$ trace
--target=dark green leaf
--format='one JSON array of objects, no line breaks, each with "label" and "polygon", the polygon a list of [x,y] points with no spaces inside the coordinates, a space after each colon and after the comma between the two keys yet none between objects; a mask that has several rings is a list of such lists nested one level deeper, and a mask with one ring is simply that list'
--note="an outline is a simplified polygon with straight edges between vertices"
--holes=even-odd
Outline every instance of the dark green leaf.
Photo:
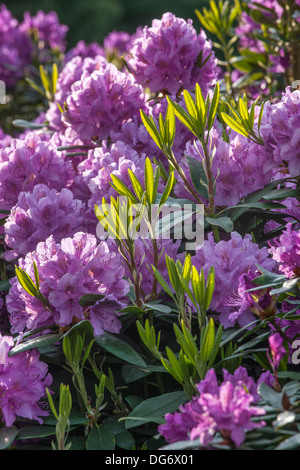
[{"label": "dark green leaf", "polygon": [[158,311],[162,313],[168,314],[172,312],[172,308],[169,307],[169,306],[161,304],[162,303],[155,302],[151,302],[149,303],[145,303],[144,305],[148,310],[149,308]]},{"label": "dark green leaf", "polygon": [[86,307],[94,305],[98,300],[102,300],[105,296],[100,294],[85,294],[87,295],[83,295],[79,300],[79,304],[83,307]]},{"label": "dark green leaf", "polygon": [[46,425],[42,424],[44,425],[28,425],[20,429],[18,436],[18,439],[25,439],[40,438],[47,437],[53,435],[55,435],[56,431],[56,427],[54,426]]},{"label": "dark green leaf", "polygon": [[8,449],[13,442],[18,434],[18,429],[14,426],[7,427],[5,426],[0,428],[0,450]]},{"label": "dark green leaf", "polygon": [[45,127],[45,124],[40,124],[28,121],[21,119],[17,119],[12,122],[12,124],[16,127],[17,127],[29,129],[41,129]]},{"label": "dark green leaf", "polygon": [[[208,194],[207,187],[203,185],[206,184],[207,184],[207,180],[203,167],[202,163],[194,158],[186,155],[186,158],[189,168],[192,181],[195,188],[200,195],[206,199],[208,199]],[[201,180],[205,183],[203,184],[202,184],[200,180]]]},{"label": "dark green leaf", "polygon": [[69,336],[70,340],[71,340],[76,336],[79,334],[85,339],[85,346],[89,345],[94,338],[94,332],[93,328],[91,324],[88,320],[83,320],[75,325],[66,333],[62,336]]},{"label": "dark green leaf", "polygon": [[21,352],[32,349],[36,348],[45,347],[53,344],[61,340],[61,339],[63,335],[61,334],[45,334],[47,335],[42,335],[28,340],[20,343],[16,346],[11,349],[7,355],[12,356]]},{"label": "dark green leaf", "polygon": [[115,439],[116,441],[116,446],[126,450],[132,450],[135,445],[135,441],[132,435],[129,431],[125,431],[116,435]]},{"label": "dark green leaf", "polygon": [[277,392],[263,382],[259,384],[258,388],[258,392],[261,397],[269,404],[274,408],[278,410],[282,410],[282,393]]},{"label": "dark green leaf", "polygon": [[106,332],[101,335],[95,337],[95,342],[107,351],[119,358],[127,362],[141,366],[146,368],[146,364],[143,358],[137,352],[134,348],[124,341],[120,339],[115,335]]},{"label": "dark green leaf", "polygon": [[5,279],[5,280],[0,281],[0,292],[7,291],[10,289],[11,285],[9,279]]},{"label": "dark green leaf", "polygon": [[86,446],[87,450],[115,450],[115,438],[109,428],[104,425],[95,425],[92,429],[89,434],[86,442]]},{"label": "dark green leaf", "polygon": [[275,449],[276,450],[288,450],[300,448],[300,433],[298,433],[293,436],[286,439],[279,444]]},{"label": "dark green leaf", "polygon": [[229,217],[219,217],[221,218],[215,217],[217,218],[210,217],[206,217],[206,221],[212,225],[218,226],[224,229],[227,233],[231,233],[233,231],[234,227],[234,225],[232,221]]},{"label": "dark green leaf", "polygon": [[[78,411],[80,410],[72,409],[68,419],[69,419],[70,425],[73,426],[82,425],[87,424],[88,420],[88,419],[83,412]],[[50,415],[43,418],[43,425],[45,425],[50,426],[48,427],[56,426],[57,422],[56,418],[54,417],[52,413]],[[58,402],[54,402],[56,409],[59,409],[59,404]]]},{"label": "dark green leaf", "polygon": [[263,199],[268,200],[277,200],[284,199],[290,197],[298,197],[300,192],[299,190],[295,189],[288,189],[284,188],[284,189],[275,190],[270,192],[270,193],[263,196]]},{"label": "dark green leaf", "polygon": [[177,410],[179,406],[187,401],[187,397],[185,393],[181,391],[177,391],[154,397],[145,400],[136,407],[129,415],[129,419],[125,421],[126,429],[134,428],[142,425],[148,422],[154,422],[161,421],[161,417],[162,419],[167,412],[171,413]]}]

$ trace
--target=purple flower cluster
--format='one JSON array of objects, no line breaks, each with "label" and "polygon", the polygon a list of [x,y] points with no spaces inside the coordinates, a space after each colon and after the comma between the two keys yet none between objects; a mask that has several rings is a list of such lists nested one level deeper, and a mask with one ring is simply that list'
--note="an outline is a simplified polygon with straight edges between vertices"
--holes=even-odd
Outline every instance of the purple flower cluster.
[{"label": "purple flower cluster", "polygon": [[223,381],[219,386],[214,368],[208,371],[205,378],[197,386],[199,394],[186,404],[180,406],[179,412],[165,415],[166,424],[160,425],[158,429],[168,442],[173,442],[189,440],[198,440],[202,446],[208,447],[217,432],[239,449],[245,439],[246,432],[264,426],[266,422],[262,421],[253,422],[252,417],[264,415],[265,409],[254,406],[258,400],[257,387],[252,378],[248,376],[246,369],[239,367],[233,376],[223,369]]},{"label": "purple flower cluster", "polygon": [[111,64],[107,64],[103,70],[96,70],[91,73],[84,71],[80,80],[73,85],[71,95],[66,99],[67,109],[63,114],[62,119],[65,125],[73,128],[84,142],[96,141],[107,139],[111,131],[118,131],[125,122],[131,120],[134,116],[139,114],[139,109],[145,109],[145,96],[142,87],[137,84],[132,76],[127,73],[119,71],[115,65]]},{"label": "purple flower cluster", "polygon": [[20,24],[17,19],[13,17],[11,13],[4,4],[0,4],[0,76],[7,88],[13,88],[19,79],[24,76],[24,71],[30,68],[36,57],[39,63],[44,63],[52,60],[51,52],[58,53],[64,52],[66,48],[66,35],[68,28],[66,25],[60,24],[57,14],[53,11],[48,13],[40,10],[33,17],[28,11],[24,13],[23,21]]},{"label": "purple flower cluster", "polygon": [[[12,329],[12,333],[24,331],[55,324],[64,327],[80,320],[89,319],[94,329],[96,335],[103,333],[103,330],[115,332],[122,326],[114,311],[120,310],[125,304],[121,304],[129,290],[129,283],[123,279],[125,272],[120,254],[111,250],[109,244],[105,242],[97,243],[97,238],[88,233],[78,232],[71,238],[64,238],[58,245],[52,235],[43,242],[39,243],[35,251],[26,255],[24,259],[19,259],[19,266],[34,280],[34,273],[33,261],[35,261],[40,276],[40,291],[46,301],[42,302],[36,298],[29,295],[21,286],[15,277],[11,280],[12,286],[7,297],[7,305]],[[90,308],[85,308],[80,305],[80,298],[87,294],[97,294],[105,297],[110,302],[101,302],[101,298]]]},{"label": "purple flower cluster", "polygon": [[[242,198],[255,191],[262,188],[270,181],[276,172],[277,166],[272,158],[272,154],[263,147],[238,134],[232,136],[230,142],[226,142],[222,137],[221,132],[218,128],[214,128],[210,131],[209,138],[209,143],[210,153],[213,157],[212,166],[212,173],[216,181],[215,206],[231,206],[237,204]],[[190,141],[186,143],[185,156],[193,158],[201,162],[204,162],[204,153],[200,141]],[[174,191],[178,197],[189,198],[191,197],[187,191],[180,177]],[[191,182],[191,177],[187,161],[184,156],[180,163],[187,177]]]},{"label": "purple flower cluster", "polygon": [[144,171],[145,155],[139,155],[133,148],[121,141],[117,141],[109,146],[107,141],[103,141],[102,146],[88,152],[88,156],[83,162],[78,165],[78,177],[73,186],[73,192],[79,191],[81,194],[80,198],[88,200],[93,196],[92,204],[101,202],[103,197],[109,198],[110,195],[116,196],[116,192],[111,188],[111,174],[115,175],[127,185],[131,187],[130,180],[128,173],[128,169],[132,170],[140,181],[142,182],[144,178]]},{"label": "purple flower cluster", "polygon": [[76,55],[67,62],[65,64],[59,75],[56,87],[56,90],[54,102],[50,103],[49,108],[46,113],[46,117],[52,128],[59,131],[62,131],[66,128],[62,122],[62,110],[64,109],[67,98],[72,93],[72,86],[75,82],[79,81],[84,71],[91,73],[95,70],[103,69],[107,63],[105,59],[101,54],[94,57],[86,56],[78,54],[80,55]]},{"label": "purple flower cluster", "polygon": [[56,149],[49,144],[49,137],[44,137],[35,132],[30,132],[25,135],[23,139],[13,139],[10,146],[0,149],[0,205],[2,209],[10,209],[17,204],[19,194],[24,191],[32,191],[35,185],[41,183],[59,191],[63,188],[68,186],[73,182],[74,176],[74,171],[71,164],[63,159],[57,154]]},{"label": "purple flower cluster", "polygon": [[33,37],[39,44],[39,48],[45,49],[48,48],[62,52],[64,52],[66,45],[66,34],[69,28],[66,25],[60,24],[58,16],[54,11],[47,13],[41,10],[39,10],[34,17],[28,11],[24,13],[24,19],[20,26],[20,30]]},{"label": "purple flower cluster", "polygon": [[104,50],[108,56],[112,56],[116,53],[120,55],[124,54],[124,53],[128,52],[130,44],[132,39],[130,34],[125,31],[112,31],[103,39]]},{"label": "purple flower cluster", "polygon": [[283,233],[278,240],[275,240],[269,250],[274,260],[278,263],[280,272],[281,272],[289,279],[295,276],[300,278],[300,230],[293,230],[291,222],[289,223]]},{"label": "purple flower cluster", "polygon": [[5,133],[1,127],[0,129],[0,148],[4,148],[9,146],[11,142],[12,138],[10,135],[5,134]]},{"label": "purple flower cluster", "polygon": [[231,316],[232,311],[232,307],[228,305],[227,298],[233,294],[238,288],[241,275],[257,269],[257,264],[271,271],[275,264],[273,260],[268,257],[268,249],[265,247],[260,249],[257,244],[252,242],[251,235],[245,235],[244,239],[238,232],[232,232],[228,241],[222,240],[216,244],[211,233],[208,236],[208,240],[204,241],[203,245],[192,258],[192,262],[199,271],[203,268],[206,277],[211,266],[215,267],[215,290],[210,308],[220,313],[220,320],[225,328],[233,326],[237,318],[242,325],[250,322],[252,317],[235,315]]},{"label": "purple flower cluster", "polygon": [[210,85],[214,85],[216,78],[216,61],[211,42],[207,40],[206,34],[202,30],[198,36],[191,20],[186,21],[170,13],[165,13],[160,20],[153,20],[151,27],[145,26],[141,34],[133,41],[128,60],[128,64],[138,83],[150,88],[151,92],[161,92],[176,93],[183,88],[192,90],[197,82],[200,86],[206,96]]},{"label": "purple flower cluster", "polygon": [[26,34],[20,30],[18,21],[13,17],[5,5],[1,4],[0,7],[0,74],[1,80],[3,80],[8,88],[13,87],[18,79],[22,76],[25,65],[31,63],[31,50],[32,52],[30,41]]},{"label": "purple flower cluster", "polygon": [[105,54],[102,46],[96,42],[95,42],[88,44],[83,40],[80,40],[74,47],[67,51],[65,55],[64,62],[65,65],[71,60],[75,57],[80,57],[84,58],[88,57],[93,59],[100,55],[104,57]]},{"label": "purple flower cluster", "polygon": [[288,172],[293,177],[299,176],[300,158],[300,97],[300,90],[293,91],[288,87],[278,103],[272,104],[270,101],[266,103],[261,126],[261,133],[265,143],[265,147],[271,152],[274,161],[278,168],[284,173]]},{"label": "purple flower cluster", "polygon": [[13,207],[4,227],[5,233],[5,242],[12,251],[6,251],[6,259],[12,259],[16,257],[23,256],[30,252],[35,250],[38,243],[45,240],[48,236],[53,235],[56,242],[60,242],[62,238],[73,235],[84,228],[85,206],[81,200],[74,199],[73,194],[69,189],[64,188],[59,192],[43,184],[38,184],[33,187],[32,193],[27,191],[19,194],[17,205]]},{"label": "purple flower cluster", "polygon": [[52,378],[48,371],[48,366],[39,360],[40,353],[37,350],[27,351],[19,353],[10,357],[8,354],[14,344],[13,338],[9,336],[2,336],[0,333],[0,416],[2,423],[9,427],[13,425],[17,418],[24,418],[38,421],[41,425],[43,417],[49,414],[43,407],[41,400],[46,394],[46,388],[50,387],[52,383]]}]

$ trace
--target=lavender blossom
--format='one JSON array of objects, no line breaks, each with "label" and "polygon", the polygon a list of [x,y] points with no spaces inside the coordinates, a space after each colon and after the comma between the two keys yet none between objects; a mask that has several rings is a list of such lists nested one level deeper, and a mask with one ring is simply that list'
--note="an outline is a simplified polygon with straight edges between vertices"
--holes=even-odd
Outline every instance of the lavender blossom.
[{"label": "lavender blossom", "polygon": [[87,44],[84,40],[80,40],[78,43],[65,54],[64,63],[65,65],[76,56],[80,56],[80,57],[84,58],[88,57],[93,59],[97,56],[105,56],[104,50],[102,46],[96,42],[91,42],[93,43]]},{"label": "lavender blossom", "polygon": [[94,58],[78,55],[73,57],[67,62],[65,64],[59,75],[56,86],[54,101],[50,103],[49,108],[46,113],[46,117],[52,129],[62,132],[66,127],[62,121],[62,110],[64,110],[66,101],[72,90],[72,86],[75,82],[79,81],[84,71],[91,73],[95,70],[104,69],[107,63],[105,59],[102,55],[98,55]]},{"label": "lavender blossom", "polygon": [[4,226],[5,236],[5,242],[12,251],[7,251],[5,254],[6,259],[12,259],[19,256],[24,256],[29,252],[35,250],[38,243],[45,240],[52,234],[56,242],[60,242],[62,238],[73,235],[84,228],[85,206],[80,200],[74,199],[71,191],[64,187],[60,193],[53,189],[49,189],[45,184],[39,184],[33,187],[32,193],[28,192],[20,192],[17,205],[13,207],[9,216]]},{"label": "lavender blossom", "polygon": [[288,86],[280,101],[275,104],[271,104],[271,102],[266,103],[264,110],[261,126],[261,134],[265,143],[265,147],[270,149],[273,160],[279,169],[285,174],[288,172],[293,178],[299,176],[300,156],[299,144],[300,140],[300,90],[291,91]]},{"label": "lavender blossom", "polygon": [[14,87],[18,79],[22,77],[25,66],[31,63],[31,58],[32,48],[29,39],[25,33],[21,31],[18,21],[14,18],[11,13],[3,3],[0,7],[0,74],[1,80],[3,80],[8,88]]},{"label": "lavender blossom", "polygon": [[[238,288],[240,276],[252,270],[256,270],[258,264],[268,270],[272,270],[275,264],[273,260],[268,257],[268,250],[266,247],[259,249],[258,245],[251,240],[251,235],[245,235],[244,238],[236,232],[232,232],[228,241],[222,240],[216,244],[211,233],[208,234],[208,240],[204,241],[203,245],[192,258],[192,262],[199,271],[203,266],[204,274],[207,277],[210,266],[214,266],[215,270],[215,288],[213,297],[210,308],[220,313],[220,320],[225,328],[235,325],[236,318],[229,317],[232,312],[232,308],[226,304],[226,299],[234,293]],[[246,323],[250,320],[244,316]]]},{"label": "lavender blossom", "polygon": [[66,25],[60,24],[58,16],[54,11],[47,13],[41,10],[39,10],[34,17],[27,10],[24,14],[24,19],[20,26],[20,30],[35,38],[40,44],[39,49],[43,43],[43,48],[48,48],[62,52],[64,52],[66,45],[65,37],[69,28]]},{"label": "lavender blossom", "polygon": [[0,204],[3,209],[10,209],[17,204],[19,194],[23,191],[31,191],[36,184],[42,183],[53,189],[59,190],[70,185],[74,177],[74,172],[71,164],[58,156],[55,149],[49,143],[49,138],[45,139],[36,132],[30,132],[25,135],[23,139],[13,139],[10,146],[0,150]]},{"label": "lavender blossom", "polygon": [[[230,297],[225,300],[224,305],[233,306],[232,312],[228,316],[228,320],[234,323],[237,321],[241,324],[245,324],[254,321],[256,316],[263,319],[275,316],[276,310],[276,295],[270,295],[270,288],[260,288],[252,281],[261,274],[259,271],[252,271],[250,270],[246,273],[244,273],[240,276],[237,291]],[[256,288],[256,290],[251,290]]]},{"label": "lavender blossom", "polygon": [[0,336],[0,414],[2,422],[7,426],[12,426],[17,418],[25,418],[31,420],[35,420],[42,424],[42,417],[47,416],[48,412],[43,407],[41,401],[46,395],[46,388],[50,387],[52,382],[52,378],[48,371],[48,366],[39,360],[39,352],[36,350],[25,351],[9,357],[8,353],[14,345],[13,337],[9,336]]},{"label": "lavender blossom", "polygon": [[278,368],[279,364],[286,354],[287,353],[285,348],[283,345],[283,340],[282,336],[278,333],[275,333],[270,336],[268,340],[269,344],[270,350],[267,355],[269,361],[272,366],[273,370],[279,369]]},{"label": "lavender blossom", "polygon": [[279,270],[289,279],[295,276],[300,277],[300,230],[293,230],[291,222],[286,225],[286,231],[283,232],[279,239],[274,241],[269,250],[273,258],[279,265]]},{"label": "lavender blossom", "polygon": [[67,109],[63,114],[62,119],[64,124],[73,128],[78,134],[82,140],[88,143],[105,139],[109,136],[111,130],[118,131],[126,121],[131,121],[134,116],[139,115],[141,109],[145,109],[145,98],[142,87],[136,84],[132,75],[119,71],[114,64],[109,64],[102,70],[97,70],[91,73],[85,71],[79,81],[72,86],[72,92],[68,97],[66,101],[67,105]]},{"label": "lavender blossom", "polygon": [[132,45],[128,64],[138,83],[150,88],[151,92],[161,92],[176,93],[182,89],[192,90],[198,81],[204,95],[206,95],[210,87],[214,86],[216,78],[216,61],[211,43],[202,29],[198,36],[191,20],[186,21],[170,13],[165,13],[160,20],[153,20],[151,27],[144,26],[143,34],[138,36]]},{"label": "lavender blossom", "polygon": [[114,31],[116,30],[112,31],[104,38],[103,43],[105,51],[108,56],[114,55],[116,53],[119,55],[121,55],[129,50],[129,46],[131,41],[131,35],[128,33],[124,31]]},{"label": "lavender blossom", "polygon": [[26,255],[24,259],[19,259],[19,266],[34,280],[33,261],[35,261],[38,269],[40,280],[40,290],[45,299],[45,304],[30,295],[21,287],[16,277],[11,280],[12,286],[7,297],[7,307],[10,317],[12,332],[34,329],[41,326],[49,326],[54,324],[65,327],[79,320],[90,319],[96,335],[102,333],[104,329],[108,331],[116,330],[116,326],[112,327],[112,310],[107,314],[104,305],[97,304],[91,309],[84,309],[79,302],[80,298],[86,294],[98,294],[108,296],[109,301],[115,300],[116,310],[120,310],[120,301],[123,305],[130,287],[127,281],[123,279],[125,273],[120,254],[111,250],[108,242],[98,242],[92,234],[78,232],[71,238],[65,238],[57,245],[52,235],[43,242],[39,243],[35,251]]},{"label": "lavender blossom", "polygon": [[[223,371],[224,381],[218,386],[216,375],[214,369],[210,369],[207,373],[205,378],[198,385],[199,396],[195,396],[191,401],[184,405],[180,406],[179,411],[165,416],[166,424],[160,425],[158,429],[168,442],[175,442],[185,440],[189,440],[193,441],[199,439],[199,443],[203,446],[208,446],[218,431],[236,447],[239,448],[245,440],[246,432],[264,426],[266,422],[262,421],[256,422],[252,421],[253,417],[265,414],[265,409],[254,406],[258,397],[255,384],[244,369],[241,367],[235,371],[234,377],[229,375],[226,371]],[[249,389],[246,387],[250,384]]]}]

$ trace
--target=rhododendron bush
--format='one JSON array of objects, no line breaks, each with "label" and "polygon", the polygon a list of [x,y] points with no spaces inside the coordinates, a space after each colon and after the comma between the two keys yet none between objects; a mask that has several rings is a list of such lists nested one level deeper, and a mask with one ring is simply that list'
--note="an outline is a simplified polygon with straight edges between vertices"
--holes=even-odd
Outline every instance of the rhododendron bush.
[{"label": "rhododendron bush", "polygon": [[6,4],[0,5],[0,77],[6,93],[0,106],[0,209],[1,216],[0,313],[0,449],[109,450],[279,450],[300,448],[300,182],[300,2],[296,0],[215,2],[190,14],[192,19],[179,18],[168,12],[132,33],[112,30],[101,44],[80,42],[70,49],[66,39],[67,28],[54,12],[24,13],[23,21],[16,21]]}]

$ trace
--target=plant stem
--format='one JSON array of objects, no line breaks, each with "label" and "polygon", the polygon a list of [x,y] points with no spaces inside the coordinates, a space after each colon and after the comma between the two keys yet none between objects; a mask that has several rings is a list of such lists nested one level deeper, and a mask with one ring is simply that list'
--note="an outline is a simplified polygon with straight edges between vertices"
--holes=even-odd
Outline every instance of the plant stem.
[{"label": "plant stem", "polygon": [[170,153],[166,155],[168,159],[174,167],[182,179],[186,186],[189,192],[191,193],[198,204],[203,204],[203,203],[198,194],[191,183],[187,179],[185,174],[181,167],[178,164],[174,155],[172,151],[170,149]]},{"label": "plant stem", "polygon": [[[204,159],[208,186],[209,206],[209,214],[213,216],[215,215],[214,191],[214,184],[211,166],[211,159],[208,151],[207,144],[203,135],[200,139],[201,144],[204,152]],[[217,226],[213,225],[212,224],[212,228],[215,242],[218,243],[220,240],[219,230]]]},{"label": "plant stem", "polygon": [[275,321],[274,319],[271,319],[269,320],[272,325],[277,331],[288,343],[292,344],[292,340],[286,335],[284,331],[281,330],[281,329]]},{"label": "plant stem", "polygon": [[129,247],[129,253],[131,264],[131,270],[133,281],[136,298],[137,307],[142,308],[143,303],[141,298],[140,283],[138,277],[138,272],[136,266],[134,252],[134,240],[132,244],[130,240]]}]

